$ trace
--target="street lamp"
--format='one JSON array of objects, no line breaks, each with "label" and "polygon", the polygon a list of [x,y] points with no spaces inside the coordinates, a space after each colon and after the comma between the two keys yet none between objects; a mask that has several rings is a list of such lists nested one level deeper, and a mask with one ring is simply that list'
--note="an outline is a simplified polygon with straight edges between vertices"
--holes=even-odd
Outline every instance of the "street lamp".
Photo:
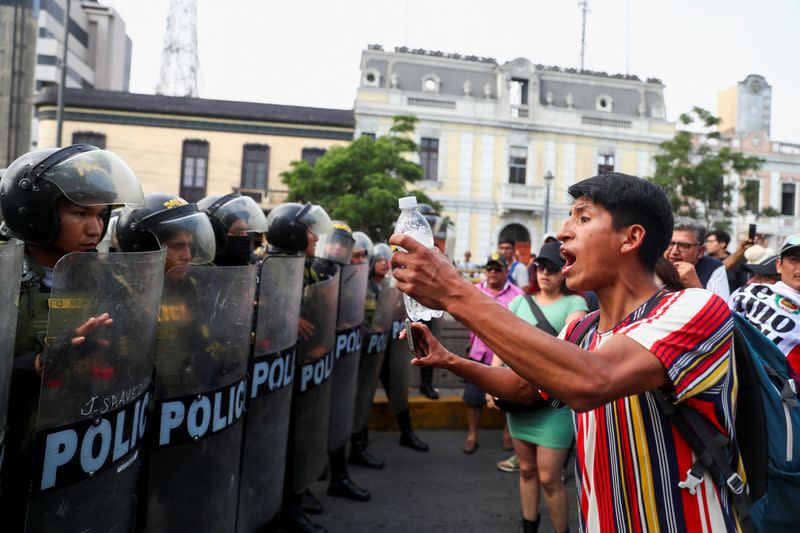
[{"label": "street lamp", "polygon": [[544,216],[544,232],[545,234],[549,232],[549,214],[550,192],[551,184],[554,179],[554,176],[551,171],[548,170],[544,175],[544,179],[546,187],[545,207]]}]

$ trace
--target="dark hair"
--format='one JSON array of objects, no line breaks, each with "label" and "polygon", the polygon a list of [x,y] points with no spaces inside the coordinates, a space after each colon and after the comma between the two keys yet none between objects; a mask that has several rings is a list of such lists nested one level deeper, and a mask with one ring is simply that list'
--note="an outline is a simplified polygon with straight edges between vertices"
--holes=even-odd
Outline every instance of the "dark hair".
[{"label": "dark hair", "polygon": [[713,236],[717,241],[726,245],[730,243],[731,239],[730,234],[723,230],[716,229],[711,231],[707,233],[706,238]]},{"label": "dark hair", "polygon": [[511,245],[513,247],[515,247],[516,242],[511,238],[502,238],[502,236],[499,240],[498,245],[507,243]]},{"label": "dark hair", "polygon": [[674,265],[668,260],[662,256],[663,257],[659,257],[655,265],[655,273],[662,282],[663,284],[663,288],[672,292],[683,290],[686,288],[681,279]]},{"label": "dark hair", "polygon": [[645,230],[644,240],[639,250],[639,259],[648,270],[653,271],[657,260],[667,248],[672,236],[674,222],[670,200],[662,188],[642,178],[615,172],[609,172],[583,180],[569,187],[568,193],[573,199],[586,198],[610,212],[615,230],[635,224],[641,225]]}]

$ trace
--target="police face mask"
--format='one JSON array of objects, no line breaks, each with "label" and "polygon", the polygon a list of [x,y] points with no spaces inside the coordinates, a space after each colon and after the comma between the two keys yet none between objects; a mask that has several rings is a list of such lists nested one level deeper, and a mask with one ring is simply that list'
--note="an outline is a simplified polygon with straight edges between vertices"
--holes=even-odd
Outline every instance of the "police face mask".
[{"label": "police face mask", "polygon": [[245,265],[249,264],[251,254],[253,239],[251,235],[245,236],[227,236],[228,245],[226,252],[222,259],[223,264],[232,265]]}]

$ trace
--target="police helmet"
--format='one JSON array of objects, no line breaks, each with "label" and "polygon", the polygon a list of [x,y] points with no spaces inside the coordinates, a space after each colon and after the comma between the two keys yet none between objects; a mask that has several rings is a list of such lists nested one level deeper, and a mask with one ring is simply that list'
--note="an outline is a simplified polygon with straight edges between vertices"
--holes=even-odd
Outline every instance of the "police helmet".
[{"label": "police helmet", "polygon": [[391,261],[393,253],[392,249],[388,244],[384,243],[379,243],[374,245],[373,250],[373,257],[379,257],[384,259],[388,261]]},{"label": "police helmet", "polygon": [[330,260],[342,264],[350,264],[355,241],[351,228],[344,221],[332,221],[333,231],[329,234],[324,236],[320,236],[316,244],[315,252],[315,256]]},{"label": "police helmet", "polygon": [[372,255],[373,243],[368,235],[359,231],[357,231],[352,233],[355,241],[353,249],[353,262],[356,262],[355,257],[359,251],[362,255],[362,262],[367,262]]},{"label": "police helmet", "polygon": [[[88,144],[79,144],[60,149],[55,148],[35,150],[20,157],[9,166],[0,181],[0,209],[3,213],[10,234],[32,244],[49,247],[57,238],[60,228],[56,202],[63,198],[80,206],[117,205],[141,206],[144,201],[142,190],[136,177],[126,163],[114,153]],[[105,215],[103,233],[107,229],[110,210]]]},{"label": "police helmet", "polygon": [[241,255],[243,250],[247,257],[237,258],[241,264],[246,264],[249,259],[253,234],[266,232],[267,228],[266,216],[256,202],[251,197],[235,192],[225,195],[215,195],[204,198],[197,203],[198,210],[207,214],[214,230],[216,244],[217,262],[222,264],[229,255]]},{"label": "police helmet", "polygon": [[268,251],[272,253],[304,253],[308,245],[307,231],[311,230],[319,239],[332,231],[331,219],[322,207],[309,203],[304,205],[297,203],[284,203],[273,209],[267,217],[267,231]]},{"label": "police helmet", "polygon": [[128,252],[155,251],[167,245],[166,243],[180,233],[189,233],[192,237],[191,253],[192,252],[191,264],[204,264],[212,261],[215,254],[215,246],[214,233],[207,215],[198,211],[196,204],[190,204],[178,196],[164,193],[147,193],[143,207],[137,209],[125,208],[119,217],[116,227],[117,240],[121,251]]}]

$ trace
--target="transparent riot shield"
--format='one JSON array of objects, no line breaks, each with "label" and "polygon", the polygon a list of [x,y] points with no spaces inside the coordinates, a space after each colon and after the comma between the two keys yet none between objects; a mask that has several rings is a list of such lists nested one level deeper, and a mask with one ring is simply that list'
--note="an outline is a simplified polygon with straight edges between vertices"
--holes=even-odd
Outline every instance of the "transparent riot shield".
[{"label": "transparent riot shield", "polygon": [[367,287],[369,268],[367,264],[343,266],[341,271],[335,351],[335,360],[332,381],[331,404],[331,419],[329,427],[329,450],[334,451],[345,445],[352,433],[354,419],[359,360],[362,342],[365,298]]},{"label": "transparent riot shield", "polygon": [[409,362],[411,357],[407,341],[398,339],[400,331],[404,328],[404,321],[407,315],[403,300],[401,296],[394,310],[391,331],[391,335],[387,355],[389,359],[386,363],[389,367],[389,377],[390,389],[387,393],[390,409],[394,415],[408,409],[408,394],[411,366]]},{"label": "transparent riot shield", "polygon": [[142,445],[148,420],[147,407],[150,395],[159,301],[162,287],[165,254],[164,250],[155,252],[102,254],[96,253],[73,253],[65,256],[55,265],[44,354],[37,431],[34,447],[34,471],[26,524],[26,531],[121,531],[133,531],[136,508],[136,494]]},{"label": "transparent riot shield", "polygon": [[331,391],[331,376],[334,364],[335,333],[340,273],[337,266],[327,265],[334,274],[323,280],[304,287],[300,318],[298,350],[299,364],[295,378],[293,406],[294,425],[291,437],[292,473],[292,489],[297,493],[306,489],[322,472],[327,461],[327,449]]},{"label": "transparent riot shield", "polygon": [[295,375],[299,315],[303,289],[304,256],[270,256],[263,263],[261,269],[253,356],[250,361],[241,470],[237,531],[245,533],[263,529],[280,508],[284,478],[292,395],[292,385]]},{"label": "transparent riot shield", "polygon": [[401,293],[396,290],[393,276],[387,276],[381,284],[375,306],[374,313],[371,320],[366,324],[359,366],[355,416],[353,428],[354,433],[366,428],[378,381],[381,367],[388,344],[390,340],[395,309],[402,300]]},{"label": "transparent riot shield", "polygon": [[24,253],[24,246],[22,241],[14,239],[6,243],[0,243],[0,281],[0,314],[0,371],[0,469],[2,469],[4,455],[7,424],[7,414],[11,371],[12,367],[18,310],[18,305],[20,290],[20,282]]},{"label": "transparent riot shield", "polygon": [[173,268],[166,274],[160,310],[155,369],[155,412],[149,459],[149,473],[145,530],[153,532],[168,531],[233,531],[235,526],[239,480],[241,445],[247,383],[247,365],[250,349],[255,290],[256,266],[235,266],[217,267],[193,265]]}]

